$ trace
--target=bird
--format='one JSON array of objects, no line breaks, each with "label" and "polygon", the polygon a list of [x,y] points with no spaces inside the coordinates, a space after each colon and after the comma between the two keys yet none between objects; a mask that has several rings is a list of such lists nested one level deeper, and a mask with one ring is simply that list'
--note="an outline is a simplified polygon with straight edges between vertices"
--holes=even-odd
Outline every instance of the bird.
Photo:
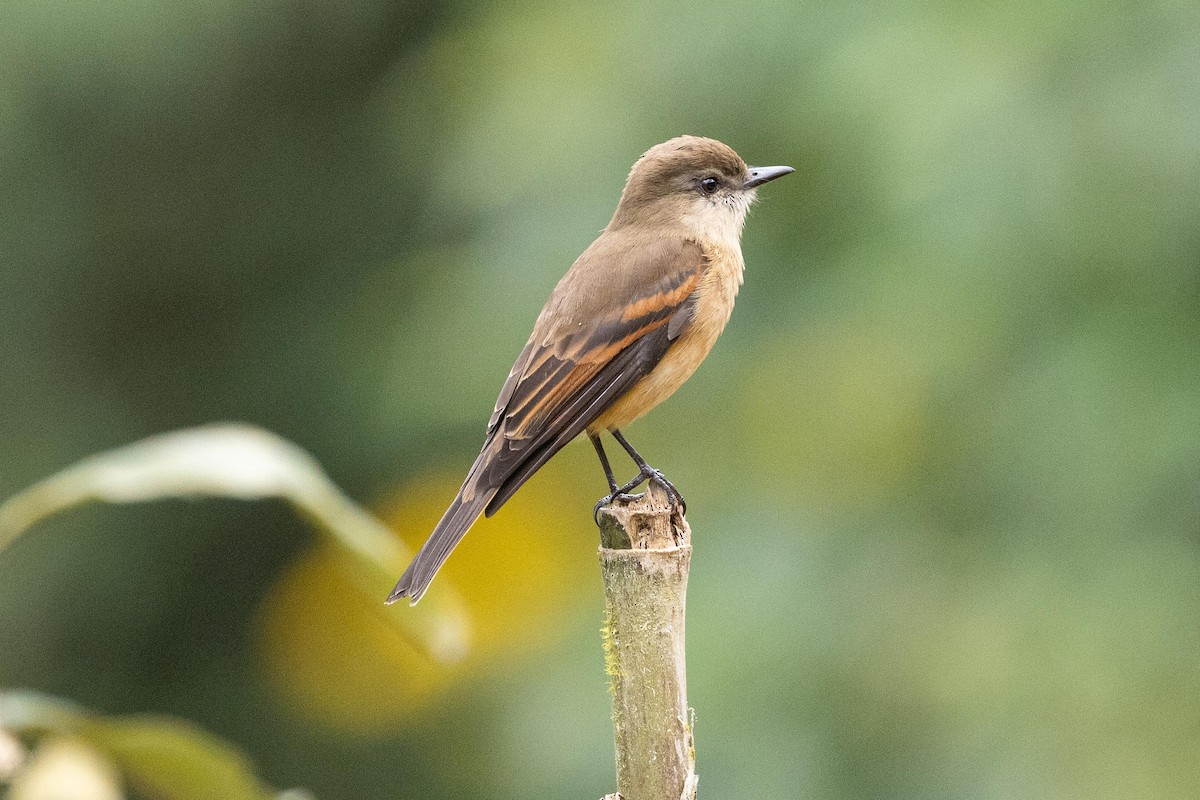
[{"label": "bird", "polygon": [[[789,166],[749,167],[732,147],[714,139],[684,134],[649,148],[632,166],[611,221],[559,281],[536,320],[531,335],[505,380],[487,426],[485,442],[457,495],[386,600],[388,604],[407,596],[415,606],[448,556],[481,514],[490,517],[542,466],[573,438],[585,432],[596,450],[610,490],[596,508],[650,480],[664,487],[672,504],[685,511],[684,499],[662,472],[650,466],[620,431],[674,393],[704,360],[728,322],[745,270],[740,241],[746,215],[760,185],[795,171]],[[608,432],[636,464],[639,473],[627,483],[618,484],[600,438]]]}]

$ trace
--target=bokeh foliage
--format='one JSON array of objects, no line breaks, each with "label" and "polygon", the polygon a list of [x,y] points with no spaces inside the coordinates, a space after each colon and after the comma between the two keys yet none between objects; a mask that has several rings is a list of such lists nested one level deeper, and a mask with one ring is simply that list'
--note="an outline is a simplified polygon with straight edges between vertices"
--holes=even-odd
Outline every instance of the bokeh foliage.
[{"label": "bokeh foliage", "polygon": [[[1000,4],[774,3],[441,4],[283,0],[261,4],[12,0],[0,16],[0,495],[8,495],[86,455],[162,431],[217,420],[248,420],[302,444],[350,495],[374,504],[416,544],[472,459],[495,394],[553,282],[607,220],[630,162],[651,144],[685,131],[724,139],[753,163],[792,163],[798,174],[764,188],[746,232],[747,281],[727,335],[688,387],[629,434],[685,491],[696,537],[689,640],[700,776],[711,797],[1170,798],[1189,796],[1200,779],[1200,593],[1200,7],[1193,2]],[[0,686],[30,686],[111,714],[166,713],[191,719],[245,749],[271,786],[307,786],[319,797],[599,796],[612,788],[589,504],[604,487],[586,444],[572,446],[507,509],[470,535],[444,576],[472,600],[488,645],[450,674],[430,676],[337,605],[337,585],[308,531],[282,506],[225,501],[82,510],[46,523],[0,559]]]}]

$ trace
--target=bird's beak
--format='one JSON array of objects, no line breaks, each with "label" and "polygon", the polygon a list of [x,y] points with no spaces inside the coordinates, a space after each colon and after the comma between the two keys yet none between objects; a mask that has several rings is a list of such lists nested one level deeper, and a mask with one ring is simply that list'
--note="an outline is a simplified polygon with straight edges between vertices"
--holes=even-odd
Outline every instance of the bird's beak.
[{"label": "bird's beak", "polygon": [[749,177],[744,183],[742,188],[746,189],[753,188],[787,174],[794,172],[793,168],[789,166],[770,166],[766,167],[748,167]]}]

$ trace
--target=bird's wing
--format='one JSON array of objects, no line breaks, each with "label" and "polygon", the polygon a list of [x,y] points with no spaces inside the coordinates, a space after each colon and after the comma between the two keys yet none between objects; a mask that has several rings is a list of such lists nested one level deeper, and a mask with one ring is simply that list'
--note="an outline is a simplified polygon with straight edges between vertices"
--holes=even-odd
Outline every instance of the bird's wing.
[{"label": "bird's wing", "polygon": [[686,327],[692,313],[695,291],[708,261],[699,244],[688,240],[642,243],[618,239],[586,252],[555,290],[501,394],[488,433],[497,439],[485,464],[479,464],[481,485],[500,487],[485,511],[490,516],[554,453],[583,430],[655,366]]}]

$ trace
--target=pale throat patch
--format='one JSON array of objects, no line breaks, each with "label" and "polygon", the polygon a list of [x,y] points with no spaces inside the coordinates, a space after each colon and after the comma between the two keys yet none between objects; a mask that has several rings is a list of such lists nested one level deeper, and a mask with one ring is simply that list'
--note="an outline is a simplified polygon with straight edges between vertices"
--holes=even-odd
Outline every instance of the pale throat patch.
[{"label": "pale throat patch", "polygon": [[740,239],[746,216],[750,206],[756,198],[756,191],[752,190],[725,192],[709,197],[700,198],[682,218],[682,222],[689,227],[694,235],[702,241],[710,241],[721,246],[740,251]]}]

